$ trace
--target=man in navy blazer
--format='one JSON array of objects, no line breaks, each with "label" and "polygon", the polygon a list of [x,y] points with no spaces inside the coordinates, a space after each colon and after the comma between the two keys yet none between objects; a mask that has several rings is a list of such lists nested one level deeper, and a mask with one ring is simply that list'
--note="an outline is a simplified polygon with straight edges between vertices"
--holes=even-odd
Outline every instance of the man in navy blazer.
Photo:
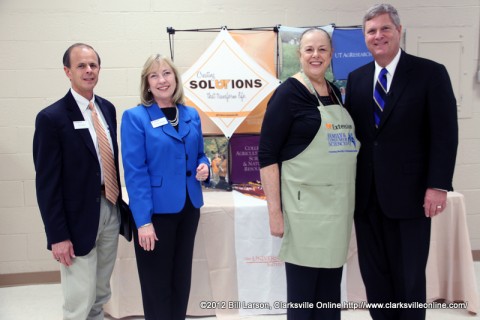
[{"label": "man in navy blazer", "polygon": [[71,320],[103,319],[103,306],[111,296],[109,283],[116,256],[120,221],[117,202],[113,203],[105,198],[103,170],[101,166],[96,133],[93,125],[89,103],[93,102],[101,123],[106,131],[115,162],[117,185],[121,189],[118,170],[118,156],[116,112],[114,106],[108,101],[94,94],[93,90],[97,83],[100,66],[100,59],[97,52],[89,45],[78,43],[68,48],[63,57],[64,70],[71,83],[71,90],[61,99],[39,112],[36,119],[33,146],[33,155],[36,173],[36,186],[38,203],[46,231],[48,249],[52,251],[53,258],[60,262],[61,280],[64,297],[63,318]]},{"label": "man in navy blazer", "polygon": [[[435,62],[410,55],[399,49],[402,29],[397,10],[388,4],[379,4],[369,9],[364,18],[363,23],[366,45],[376,60],[350,73],[348,78],[345,104],[355,123],[357,137],[362,144],[357,163],[355,225],[361,274],[365,284],[368,302],[424,303],[426,299],[426,280],[425,271],[429,250],[431,218],[443,211],[447,204],[447,190],[451,192],[458,140],[458,131],[456,103],[449,76],[444,66]],[[377,308],[369,310],[373,319],[425,319],[425,308]],[[387,92],[383,109],[379,114],[380,122],[376,127],[374,119],[374,109],[379,107],[373,99],[374,85],[382,67],[387,69]]]}]

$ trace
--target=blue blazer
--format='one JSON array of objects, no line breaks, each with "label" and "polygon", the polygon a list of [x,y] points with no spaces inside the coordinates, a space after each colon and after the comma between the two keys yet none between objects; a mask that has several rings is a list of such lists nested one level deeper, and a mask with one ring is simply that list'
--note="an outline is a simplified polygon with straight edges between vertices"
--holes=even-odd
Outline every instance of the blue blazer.
[{"label": "blue blazer", "polygon": [[197,209],[203,205],[201,183],[195,178],[197,165],[204,163],[209,167],[209,161],[205,154],[200,119],[196,109],[178,104],[179,116],[178,133],[166,119],[164,114],[157,104],[147,107],[140,105],[125,111],[122,118],[121,127],[121,134],[122,156],[126,186],[129,198],[129,202],[137,227],[150,223],[153,214],[179,213],[183,208],[188,194],[192,203]]},{"label": "blue blazer", "polygon": [[[39,112],[36,118],[33,145],[33,155],[36,174],[36,182],[37,200],[44,224],[47,238],[47,246],[50,250],[52,244],[70,239],[73,244],[75,255],[80,256],[88,254],[95,245],[99,222],[101,191],[101,170],[94,144],[88,129],[75,129],[73,122],[85,120],[73,96],[70,91],[63,98]],[[116,112],[114,106],[108,101],[98,96],[94,97],[107,123],[113,144],[114,156],[117,172],[117,180],[120,187],[120,182],[118,170],[118,156]]]},{"label": "blue blazer", "polygon": [[356,195],[356,215],[365,214],[373,183],[376,187],[379,204],[386,216],[397,219],[424,217],[423,205],[426,188],[436,188],[451,191],[458,141],[458,131],[456,102],[449,76],[445,67],[435,62],[402,52],[386,99],[386,103],[379,127],[375,129],[374,120],[373,81],[375,68],[374,61],[351,72],[348,76],[345,105],[355,122],[356,134],[362,145],[357,160]]}]

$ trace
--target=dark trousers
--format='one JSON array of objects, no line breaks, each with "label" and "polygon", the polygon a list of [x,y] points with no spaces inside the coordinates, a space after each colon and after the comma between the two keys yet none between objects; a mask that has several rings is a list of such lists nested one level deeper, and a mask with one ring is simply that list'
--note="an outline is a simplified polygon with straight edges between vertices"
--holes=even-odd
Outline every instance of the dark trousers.
[{"label": "dark trousers", "polygon": [[153,214],[152,221],[158,240],[153,251],[146,251],[138,245],[138,232],[134,233],[137,264],[141,288],[145,320],[185,320],[190,290],[194,241],[200,215],[200,209],[193,207],[188,196],[185,206],[180,213],[172,214]]},{"label": "dark trousers", "polygon": [[[341,308],[327,308],[333,304],[337,304],[341,303],[341,287],[342,271],[343,267],[330,269],[324,268],[314,268],[285,263],[287,283],[287,302],[292,304],[296,303],[300,304],[311,303],[314,308],[287,308],[287,320],[340,320],[341,313]],[[317,303],[325,304],[319,308]]]},{"label": "dark trousers", "polygon": [[[376,198],[377,193],[373,192],[367,210],[364,214],[355,216],[355,224],[360,270],[366,289],[368,303],[401,303],[426,302],[426,277],[425,272],[429,251],[431,222],[430,218],[422,217],[415,219],[389,219],[382,211]],[[370,308],[370,314],[374,320],[424,320],[426,313],[425,308],[400,308]]]}]

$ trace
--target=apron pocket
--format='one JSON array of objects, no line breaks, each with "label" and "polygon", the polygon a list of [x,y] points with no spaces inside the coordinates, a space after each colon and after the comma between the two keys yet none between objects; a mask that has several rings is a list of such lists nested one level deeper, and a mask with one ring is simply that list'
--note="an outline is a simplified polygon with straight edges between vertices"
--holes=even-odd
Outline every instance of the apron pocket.
[{"label": "apron pocket", "polygon": [[321,219],[333,220],[338,218],[338,200],[337,193],[338,189],[336,185],[331,184],[315,185],[306,185],[304,184],[299,186],[298,197],[297,196],[298,203],[299,215],[304,217],[298,217],[300,218],[311,219],[317,217],[321,217]]}]

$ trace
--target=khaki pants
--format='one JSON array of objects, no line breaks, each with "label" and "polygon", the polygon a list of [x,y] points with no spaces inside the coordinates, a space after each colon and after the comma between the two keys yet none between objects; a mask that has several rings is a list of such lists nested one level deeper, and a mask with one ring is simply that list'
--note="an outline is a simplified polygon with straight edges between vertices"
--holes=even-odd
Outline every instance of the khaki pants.
[{"label": "khaki pants", "polygon": [[64,298],[63,312],[65,320],[100,320],[104,319],[103,310],[103,305],[109,300],[111,295],[110,284],[110,279],[116,259],[118,245],[119,229],[120,220],[118,206],[114,206],[102,196],[101,199],[99,227],[95,247],[85,256],[78,257],[74,258],[72,266],[66,267],[61,264],[61,281]]}]

